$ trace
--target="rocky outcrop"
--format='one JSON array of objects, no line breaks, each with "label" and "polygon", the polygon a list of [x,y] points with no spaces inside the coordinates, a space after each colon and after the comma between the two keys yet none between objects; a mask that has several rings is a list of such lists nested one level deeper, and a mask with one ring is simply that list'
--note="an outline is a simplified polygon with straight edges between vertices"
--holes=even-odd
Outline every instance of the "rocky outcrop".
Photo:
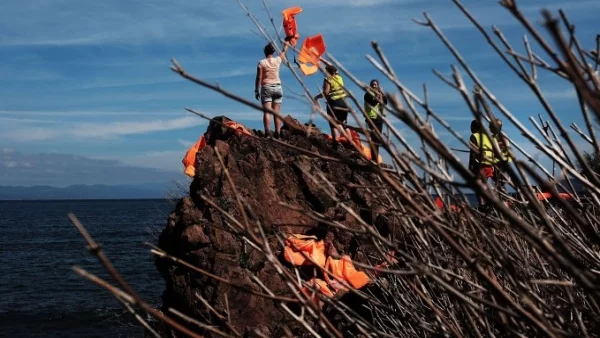
[{"label": "rocky outcrop", "polygon": [[[313,128],[309,136],[299,131],[307,127],[288,117],[282,141],[292,146],[308,150],[311,154],[277,143],[269,139],[235,134],[232,130],[221,126],[226,117],[219,117],[212,120],[206,132],[207,146],[198,153],[196,176],[190,186],[190,195],[179,201],[159,239],[158,246],[168,253],[229,281],[257,291],[261,290],[251,276],[256,276],[277,295],[290,295],[289,289],[260,252],[243,243],[241,236],[231,230],[233,222],[221,209],[239,221],[243,218],[236,200],[236,192],[244,201],[250,224],[260,223],[264,228],[271,247],[281,251],[281,246],[276,238],[276,234],[311,233],[320,238],[331,235],[337,252],[351,255],[356,261],[364,260],[364,253],[369,244],[365,239],[315,221],[306,211],[312,210],[322,214],[329,220],[339,221],[349,228],[357,228],[359,221],[348,213],[325,190],[334,189],[338,197],[367,223],[376,225],[382,234],[389,233],[390,220],[379,213],[383,210],[379,202],[383,199],[384,192],[367,188],[379,177],[365,169],[323,159],[337,151],[350,158],[360,158],[354,149],[341,148],[335,151],[318,129]],[[218,312],[229,316],[231,323],[239,332],[251,335],[256,331],[275,337],[284,336],[287,329],[300,337],[302,329],[275,301],[258,297],[168,261],[160,259],[155,264],[167,283],[163,298],[163,311],[171,307],[188,315],[226,330],[224,323],[206,309],[199,297],[203,298]],[[332,184],[324,189],[313,182],[311,175],[322,175]],[[235,191],[228,182],[227,172],[235,186]],[[219,162],[217,153],[222,157],[223,165]],[[294,206],[297,210],[290,209],[287,205]]]}]

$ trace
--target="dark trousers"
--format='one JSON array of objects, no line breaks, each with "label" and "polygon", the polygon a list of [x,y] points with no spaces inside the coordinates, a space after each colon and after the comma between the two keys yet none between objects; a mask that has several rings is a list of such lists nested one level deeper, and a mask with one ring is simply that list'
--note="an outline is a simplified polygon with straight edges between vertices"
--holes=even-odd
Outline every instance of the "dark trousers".
[{"label": "dark trousers", "polygon": [[373,161],[377,162],[379,153],[378,148],[379,150],[379,145],[384,143],[383,139],[378,137],[375,133],[373,128],[369,122],[369,120],[372,121],[376,128],[381,135],[383,132],[383,119],[379,116],[375,119],[366,119],[365,122],[367,126],[371,132],[371,139],[374,144],[371,148],[371,157]]},{"label": "dark trousers", "polygon": [[[335,100],[327,100],[327,114],[335,119],[338,123],[343,124],[347,124],[347,118],[349,109],[345,102],[343,98]],[[331,129],[335,128],[333,124],[329,123]]]}]

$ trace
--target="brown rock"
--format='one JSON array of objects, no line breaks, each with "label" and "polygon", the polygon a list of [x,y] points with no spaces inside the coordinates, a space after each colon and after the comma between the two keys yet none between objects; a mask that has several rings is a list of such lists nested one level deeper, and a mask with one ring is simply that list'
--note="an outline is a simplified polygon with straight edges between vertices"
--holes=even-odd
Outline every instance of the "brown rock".
[{"label": "brown rock", "polygon": [[208,244],[211,242],[209,237],[204,233],[204,228],[200,225],[193,225],[188,227],[184,230],[182,234],[182,238],[183,242],[189,245],[195,246],[199,244]]},{"label": "brown rock", "polygon": [[[160,236],[158,246],[172,255],[181,258],[233,283],[258,291],[263,291],[252,279],[252,274],[277,295],[292,296],[289,289],[262,254],[243,242],[241,236],[230,229],[237,226],[226,216],[200,198],[200,194],[242,223],[243,217],[234,191],[242,198],[251,231],[255,231],[256,221],[262,225],[272,249],[281,250],[276,234],[310,233],[333,244],[330,250],[339,254],[353,254],[352,250],[370,246],[370,242],[357,245],[358,239],[348,232],[336,227],[332,227],[308,217],[306,211],[313,210],[324,214],[327,219],[340,222],[349,228],[359,228],[359,221],[355,219],[323,190],[325,183],[313,181],[310,177],[325,177],[338,194],[346,199],[344,204],[362,216],[365,210],[377,209],[375,202],[383,199],[383,193],[376,191],[363,192],[358,188],[349,188],[348,184],[359,185],[374,181],[374,173],[357,170],[338,162],[326,162],[266,139],[235,135],[224,130],[217,122],[225,118],[216,118],[210,123],[206,133],[207,145],[197,156],[198,166],[197,174],[190,187],[190,195],[179,202]],[[255,296],[160,258],[156,264],[165,280],[166,287],[163,298],[163,312],[171,307],[200,320],[211,320],[210,324],[227,331],[227,327],[198,301],[196,294],[204,298],[220,313],[226,313],[228,303],[232,325],[240,332],[249,334],[258,331],[274,337],[285,336],[288,329],[295,336],[302,336],[305,330],[274,301]],[[319,132],[310,137],[297,133],[290,133],[285,142],[331,157],[335,152]],[[214,152],[215,147],[219,149],[225,166],[236,188],[231,186]],[[349,157],[358,157],[355,150],[342,148],[338,151]],[[288,118],[285,123],[303,126],[298,121]],[[282,204],[292,205],[305,211],[294,211]]]}]

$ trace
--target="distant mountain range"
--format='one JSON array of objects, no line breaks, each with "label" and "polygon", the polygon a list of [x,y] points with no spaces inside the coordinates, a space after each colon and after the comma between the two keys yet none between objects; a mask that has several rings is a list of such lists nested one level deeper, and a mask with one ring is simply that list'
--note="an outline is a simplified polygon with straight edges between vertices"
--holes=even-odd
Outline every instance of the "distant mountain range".
[{"label": "distant mountain range", "polygon": [[174,197],[168,195],[168,190],[166,185],[137,184],[139,185],[117,185],[113,186],[103,185],[73,185],[61,188],[48,186],[0,186],[0,200],[53,200],[76,199],[148,199]]}]

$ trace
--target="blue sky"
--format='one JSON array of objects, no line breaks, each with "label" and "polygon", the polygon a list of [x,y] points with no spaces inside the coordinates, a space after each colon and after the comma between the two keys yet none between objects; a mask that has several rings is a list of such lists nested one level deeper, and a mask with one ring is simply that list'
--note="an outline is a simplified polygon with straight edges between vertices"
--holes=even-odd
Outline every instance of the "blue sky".
[{"label": "blue sky", "polygon": [[[119,179],[109,171],[111,167],[140,167],[132,171],[146,174],[132,175],[132,184],[155,179],[157,172],[163,171],[168,179],[183,180],[181,160],[187,148],[205,130],[206,122],[183,110],[188,106],[209,115],[226,115],[254,128],[261,128],[262,114],[182,79],[168,69],[173,56],[192,74],[219,84],[236,94],[252,99],[255,69],[265,43],[235,0],[207,1],[112,0],[96,1],[4,0],[0,17],[0,174],[0,185],[22,184],[29,177],[32,184],[64,185],[86,183],[93,177],[95,183],[116,184]],[[375,39],[381,44],[401,80],[418,95],[423,82],[428,84],[432,106],[467,138],[470,114],[460,97],[432,74],[432,68],[449,74],[451,65],[456,63],[430,29],[416,25],[411,18],[422,18],[422,12],[428,12],[498,98],[529,127],[534,127],[524,119],[543,112],[535,98],[498,57],[450,0],[365,0],[293,1],[268,1],[278,26],[282,9],[296,4],[305,10],[297,18],[301,36],[323,33],[329,52],[363,81],[383,77],[366,61],[365,54],[373,54],[369,42]],[[522,9],[539,25],[539,8],[565,9],[585,46],[592,49],[600,1],[559,1],[527,0]],[[467,0],[462,1],[486,27],[496,24],[519,51],[523,52],[521,40],[523,31],[514,19],[495,1]],[[565,82],[540,69],[540,82],[561,119],[583,126],[573,89]],[[301,90],[288,69],[282,69],[285,96],[282,110],[305,122],[310,114],[310,104],[292,94]],[[273,33],[261,1],[253,0],[244,2]],[[320,74],[306,78],[306,82],[315,93],[322,80]],[[107,168],[103,173],[86,171],[81,162]],[[417,139],[397,121],[397,126],[412,143]],[[511,135],[516,130],[507,124],[504,130]],[[26,172],[36,172],[34,178],[18,174]],[[390,83],[382,81],[384,89],[393,89]],[[61,163],[61,174],[56,174],[56,163]],[[325,128],[324,120],[318,119],[318,125]],[[523,145],[531,152],[536,153],[532,146]],[[72,175],[83,171],[90,175]]]}]

